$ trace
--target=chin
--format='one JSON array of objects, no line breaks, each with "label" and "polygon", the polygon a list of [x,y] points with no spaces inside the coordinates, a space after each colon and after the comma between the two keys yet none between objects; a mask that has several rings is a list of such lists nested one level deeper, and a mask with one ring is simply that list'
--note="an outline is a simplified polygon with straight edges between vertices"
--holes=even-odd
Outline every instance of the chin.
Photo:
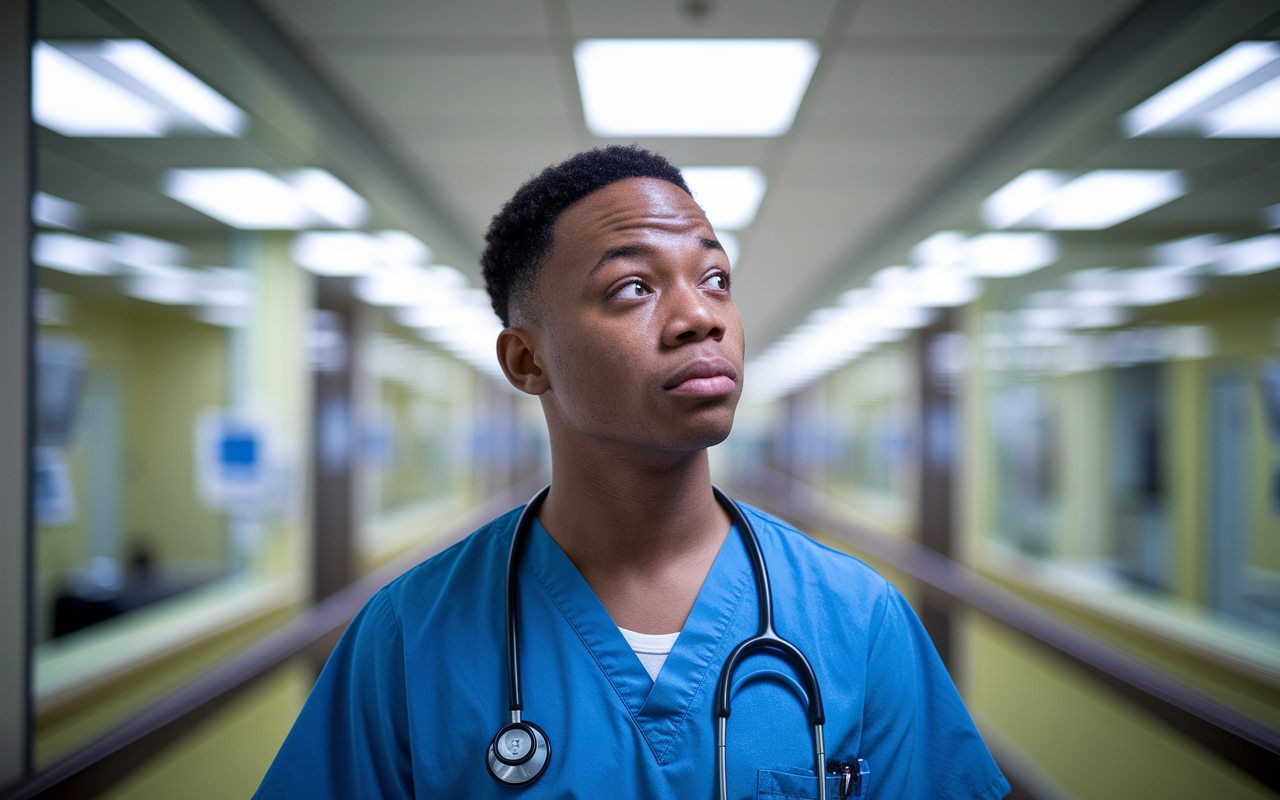
[{"label": "chin", "polygon": [[691,426],[684,437],[685,447],[681,448],[692,451],[705,449],[722,443],[730,434],[732,427],[734,415],[734,408],[729,408],[718,414],[701,419]]}]

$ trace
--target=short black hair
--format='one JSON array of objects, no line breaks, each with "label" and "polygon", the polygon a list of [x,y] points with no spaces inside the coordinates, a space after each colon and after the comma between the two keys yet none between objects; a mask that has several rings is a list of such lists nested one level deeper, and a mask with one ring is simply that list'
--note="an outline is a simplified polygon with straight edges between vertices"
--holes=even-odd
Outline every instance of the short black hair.
[{"label": "short black hair", "polygon": [[485,236],[486,246],[480,261],[486,286],[494,310],[505,325],[510,325],[512,305],[523,300],[532,287],[534,279],[552,243],[553,227],[560,214],[572,204],[603,187],[627,178],[653,178],[668,181],[692,195],[679,169],[664,157],[636,146],[613,145],[579,153],[556,165],[548,167],[522,185],[494,217]]}]

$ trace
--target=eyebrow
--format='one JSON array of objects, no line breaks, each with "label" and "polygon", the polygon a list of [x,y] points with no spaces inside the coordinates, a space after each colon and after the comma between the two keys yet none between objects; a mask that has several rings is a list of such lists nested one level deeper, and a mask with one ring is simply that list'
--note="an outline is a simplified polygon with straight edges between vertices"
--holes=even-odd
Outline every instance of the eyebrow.
[{"label": "eyebrow", "polygon": [[[588,273],[588,278],[609,262],[616,259],[642,255],[649,252],[654,248],[647,245],[634,244],[611,248],[605,251]],[[704,249],[724,251],[723,247],[717,240],[703,237],[700,241]]]}]

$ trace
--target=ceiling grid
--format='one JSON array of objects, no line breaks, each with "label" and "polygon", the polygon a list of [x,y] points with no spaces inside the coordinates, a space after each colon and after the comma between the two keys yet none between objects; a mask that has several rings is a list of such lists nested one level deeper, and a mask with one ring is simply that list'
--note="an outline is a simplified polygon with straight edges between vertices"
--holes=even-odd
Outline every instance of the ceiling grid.
[{"label": "ceiling grid", "polygon": [[443,193],[478,249],[489,218],[527,176],[583,148],[616,141],[593,138],[585,128],[572,59],[572,45],[585,38],[808,38],[818,43],[822,57],[792,130],[778,138],[643,138],[640,144],[662,151],[682,166],[753,166],[763,170],[769,185],[755,222],[741,237],[743,248],[734,286],[753,352],[794,321],[815,288],[870,236],[918,202],[919,195],[1054,77],[1062,73],[1134,6],[1133,0],[1056,1],[1031,5],[1013,0],[860,0],[813,0],[787,4],[750,0],[703,3],[627,3],[620,0],[477,0],[467,4],[394,0],[358,5],[332,0],[266,0],[266,9],[299,42],[306,56],[389,135]]}]

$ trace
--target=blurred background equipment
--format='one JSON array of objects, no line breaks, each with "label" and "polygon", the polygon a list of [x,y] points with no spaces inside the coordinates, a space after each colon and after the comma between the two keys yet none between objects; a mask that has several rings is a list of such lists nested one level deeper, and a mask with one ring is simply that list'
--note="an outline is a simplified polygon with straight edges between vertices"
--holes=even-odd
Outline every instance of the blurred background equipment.
[{"label": "blurred background equipment", "polygon": [[0,197],[0,370],[0,737],[0,797],[220,798],[251,795],[347,621],[381,584],[528,497],[548,476],[548,442],[538,403],[507,386],[493,353],[499,330],[476,264],[489,218],[529,175],[586,147],[635,141],[679,163],[729,256],[748,343],[745,391],[733,435],[711,453],[717,483],[879,568],[914,604],[1018,798],[1276,797],[1280,781],[1280,9],[1260,0],[893,0],[656,0],[423,0],[22,0],[0,9]]}]

